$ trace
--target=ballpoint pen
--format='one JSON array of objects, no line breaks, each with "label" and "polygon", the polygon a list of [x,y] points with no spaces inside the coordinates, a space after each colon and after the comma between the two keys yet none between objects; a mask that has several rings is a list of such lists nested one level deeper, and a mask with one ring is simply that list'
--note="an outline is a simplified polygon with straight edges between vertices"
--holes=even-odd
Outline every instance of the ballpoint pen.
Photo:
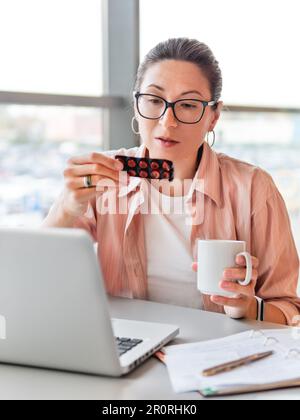
[{"label": "ballpoint pen", "polygon": [[247,365],[266,358],[269,357],[274,354],[273,350],[268,352],[260,353],[252,355],[249,356],[235,361],[230,362],[207,369],[202,372],[202,375],[206,377],[213,376],[222,373],[230,371],[239,367]]}]

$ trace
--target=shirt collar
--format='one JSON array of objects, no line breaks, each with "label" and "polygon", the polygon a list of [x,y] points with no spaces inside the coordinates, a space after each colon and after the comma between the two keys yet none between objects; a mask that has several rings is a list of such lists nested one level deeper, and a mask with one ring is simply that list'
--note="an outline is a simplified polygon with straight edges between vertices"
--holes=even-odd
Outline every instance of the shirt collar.
[{"label": "shirt collar", "polygon": [[[191,200],[195,190],[206,195],[216,203],[219,208],[222,204],[221,193],[221,178],[219,161],[216,153],[210,148],[206,142],[203,143],[203,152],[201,162],[193,180],[189,193],[187,197],[187,201]],[[130,177],[130,181],[127,187],[122,187],[119,193],[119,197],[123,197],[140,188],[142,183],[142,179],[137,177]],[[146,147],[143,143],[138,149],[134,157],[146,157]]]},{"label": "shirt collar", "polygon": [[218,207],[222,207],[221,181],[221,177],[220,166],[218,156],[216,152],[215,153],[205,141],[203,147],[203,153],[201,162],[194,178],[204,182],[199,182],[195,184],[195,189],[205,194],[216,203]]}]

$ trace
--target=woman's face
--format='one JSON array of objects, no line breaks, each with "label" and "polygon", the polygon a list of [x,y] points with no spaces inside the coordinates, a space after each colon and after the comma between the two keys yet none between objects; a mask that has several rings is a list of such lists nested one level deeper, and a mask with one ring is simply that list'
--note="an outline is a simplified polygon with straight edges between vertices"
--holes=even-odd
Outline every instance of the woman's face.
[{"label": "woman's face", "polygon": [[[220,103],[217,110],[207,107],[203,117],[199,123],[193,124],[185,124],[177,120],[174,116],[172,108],[168,108],[165,115],[158,120],[148,120],[139,115],[135,107],[135,115],[139,123],[139,129],[142,141],[146,146],[149,151],[151,158],[163,158],[173,160],[196,157],[199,147],[203,144],[207,132],[213,130],[220,115],[220,110],[223,103]],[[159,96],[170,102],[173,102],[180,99],[198,99],[206,101],[211,101],[212,99],[208,80],[202,73],[200,69],[194,64],[189,62],[173,60],[166,60],[150,66],[145,75],[141,86],[140,93],[145,93]],[[159,140],[160,136],[177,141],[171,147]]]}]

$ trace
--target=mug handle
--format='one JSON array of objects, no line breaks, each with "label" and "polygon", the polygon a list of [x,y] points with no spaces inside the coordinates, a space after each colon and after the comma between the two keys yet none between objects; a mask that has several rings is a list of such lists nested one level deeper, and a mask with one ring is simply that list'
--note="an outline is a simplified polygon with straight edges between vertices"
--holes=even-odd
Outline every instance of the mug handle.
[{"label": "mug handle", "polygon": [[251,283],[252,277],[252,260],[251,255],[247,252],[242,252],[237,255],[237,257],[241,256],[245,257],[246,261],[247,269],[246,273],[246,277],[244,281],[238,281],[238,283],[242,286],[247,286]]}]

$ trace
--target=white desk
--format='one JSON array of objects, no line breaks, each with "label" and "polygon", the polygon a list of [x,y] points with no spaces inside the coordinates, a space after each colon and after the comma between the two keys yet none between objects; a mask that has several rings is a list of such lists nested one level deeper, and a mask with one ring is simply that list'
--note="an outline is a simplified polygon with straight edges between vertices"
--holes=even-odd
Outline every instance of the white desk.
[{"label": "white desk", "polygon": [[[8,365],[0,365],[0,399],[96,399],[100,400],[121,399],[159,399],[201,399],[200,394],[196,393],[175,394],[172,389],[165,366],[156,359],[152,357],[129,375],[120,379],[69,373]],[[248,329],[275,328],[270,324],[263,324],[247,321],[234,321],[225,316],[217,314],[204,312],[196,310],[148,302],[114,298],[110,300],[112,317],[135,319],[172,323],[180,327],[180,336],[172,343],[182,343],[216,338],[240,332]],[[234,398],[253,399],[300,399],[300,388],[280,391],[270,392],[259,394],[252,394]]]}]

